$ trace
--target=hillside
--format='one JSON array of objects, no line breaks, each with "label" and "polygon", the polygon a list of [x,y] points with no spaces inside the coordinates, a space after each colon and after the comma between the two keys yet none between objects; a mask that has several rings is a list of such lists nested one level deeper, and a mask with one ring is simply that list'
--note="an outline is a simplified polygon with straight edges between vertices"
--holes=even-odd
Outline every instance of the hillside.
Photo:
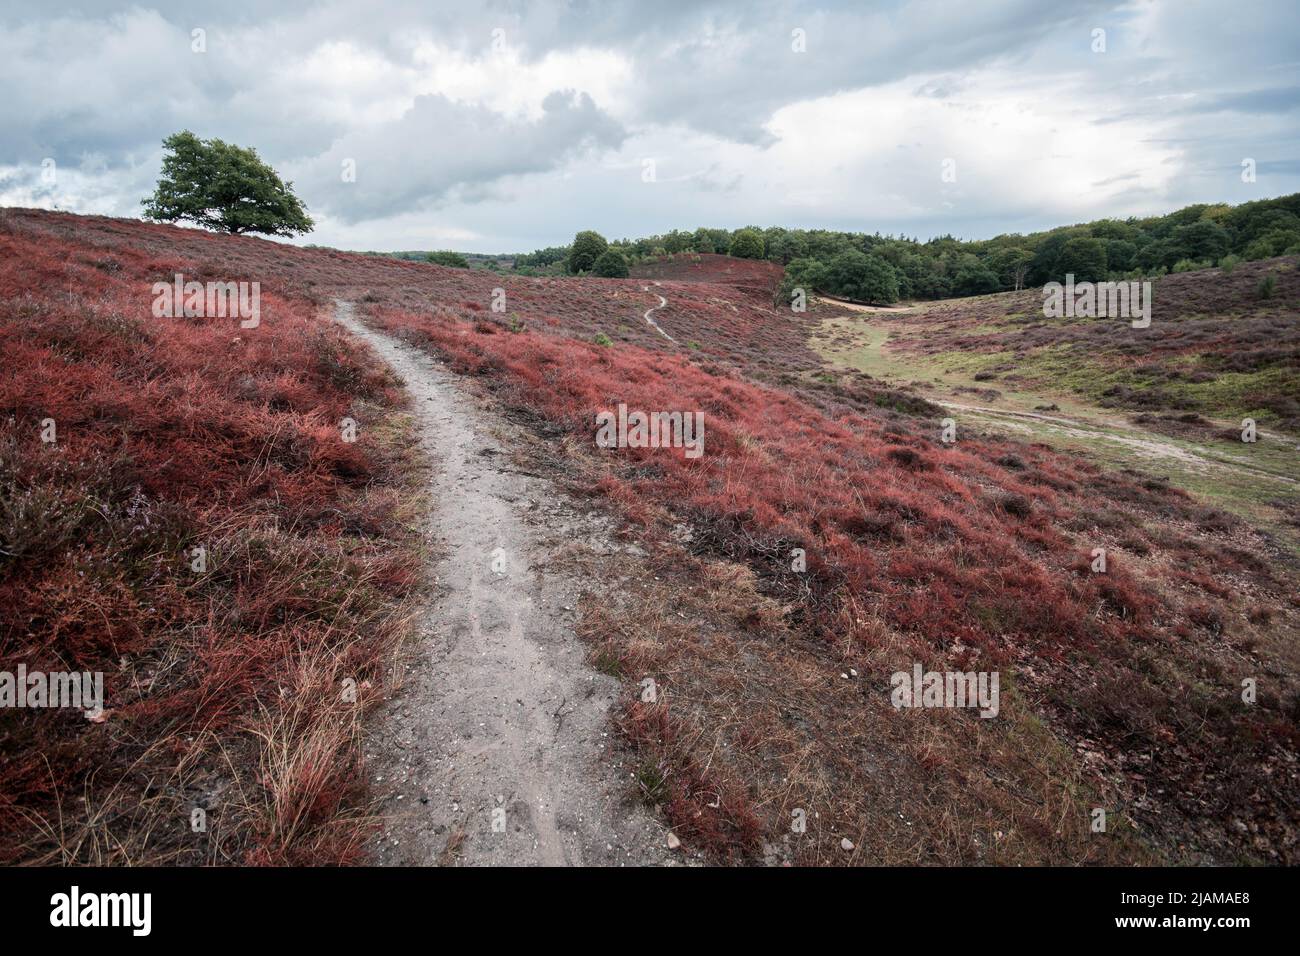
[{"label": "hillside", "polygon": [[[1294,440],[1294,259],[1241,265],[1226,284],[1191,271],[1160,280],[1160,346],[1131,344],[1101,324],[1039,322],[1032,292],[941,302],[901,314],[868,313],[824,302],[801,314],[772,308],[769,264],[704,255],[640,264],[631,279],[512,277],[103,218],[7,209],[0,216],[0,449],[0,657],[105,670],[110,718],[101,723],[23,716],[4,732],[0,851],[6,859],[91,862],[193,858],[193,845],[163,835],[196,791],[237,792],[246,811],[203,853],[214,863],[363,859],[362,714],[321,722],[344,661],[375,701],[390,691],[384,667],[422,589],[409,514],[421,469],[441,463],[410,440],[401,384],[368,347],[329,321],[335,299],[352,304],[367,327],[418,348],[461,377],[458,387],[517,428],[510,462],[573,498],[630,550],[583,564],[574,624],[592,667],[622,682],[613,721],[636,795],[702,858],[747,863],[1296,863],[1299,571],[1275,524],[1288,507],[1236,514],[1139,462],[1000,426],[923,381],[953,371],[953,388],[1062,391],[1141,415],[1260,416],[1270,468],[1297,477],[1270,443]],[[190,279],[261,282],[264,320],[247,331],[225,319],[152,319],[151,286],[180,272]],[[999,672],[1002,697],[997,720],[962,710],[899,710],[890,703],[891,674],[924,669]],[[596,415],[624,403],[631,409],[703,411],[706,450],[594,447]],[[229,558],[196,578],[170,556],[201,541]],[[332,441],[333,423],[346,414],[368,425],[355,445]],[[1279,274],[1277,302],[1252,301],[1259,268]],[[1056,356],[1086,354],[1077,380],[1062,381]],[[18,741],[67,755],[54,773]],[[58,448],[41,445],[43,419],[59,422]],[[1097,807],[1108,811],[1104,835],[1090,829]],[[1258,698],[1242,702],[1242,680],[1256,681]]]},{"label": "hillside", "polygon": [[[865,309],[829,316],[815,336],[815,347],[835,368],[863,371],[974,418],[984,426],[1082,450],[1117,465],[1145,467],[1270,529],[1300,554],[1300,495],[1294,458],[1300,439],[1300,329],[1293,304],[1300,289],[1295,257],[1240,264],[1233,270],[1207,269],[1162,277],[1154,285],[1151,328],[1137,330],[1120,318],[1044,318],[1041,289],[906,305],[888,311]],[[1250,444],[1242,441],[1243,421],[1250,419],[1267,438]],[[1274,287],[1268,298],[1259,293],[1265,281]]]},{"label": "hillside", "polygon": [[684,253],[677,255],[639,260],[631,269],[631,277],[658,280],[671,280],[720,284],[745,289],[770,298],[782,276],[782,268],[776,263],[765,260],[740,259],[725,255]]}]

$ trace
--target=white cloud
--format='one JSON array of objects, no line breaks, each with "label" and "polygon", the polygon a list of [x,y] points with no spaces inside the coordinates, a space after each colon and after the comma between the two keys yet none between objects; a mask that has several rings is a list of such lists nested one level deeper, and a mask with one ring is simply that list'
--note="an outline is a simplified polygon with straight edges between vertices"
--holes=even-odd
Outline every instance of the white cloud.
[{"label": "white cloud", "polygon": [[619,51],[584,47],[548,53],[536,60],[525,59],[518,48],[507,45],[499,51],[489,47],[470,53],[427,40],[417,43],[411,53],[417,74],[412,88],[415,94],[438,94],[457,102],[479,105],[510,115],[538,119],[543,115],[543,100],[556,90],[574,90],[588,95],[602,110],[614,116],[628,118],[629,88],[633,80],[633,64]]}]

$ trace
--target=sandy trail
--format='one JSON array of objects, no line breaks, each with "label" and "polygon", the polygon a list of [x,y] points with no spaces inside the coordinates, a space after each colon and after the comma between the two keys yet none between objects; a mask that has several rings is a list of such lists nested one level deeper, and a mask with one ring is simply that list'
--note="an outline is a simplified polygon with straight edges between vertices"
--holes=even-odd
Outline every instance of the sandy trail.
[{"label": "sandy trail", "polygon": [[[663,330],[651,316],[653,312],[661,310],[667,306],[667,301],[665,297],[660,294],[656,293],[660,303],[659,305],[651,308],[644,313],[644,320],[664,337],[670,341],[676,343],[676,340],[669,334]],[[642,291],[650,291],[650,285],[644,285]],[[655,282],[656,287],[661,283]]]},{"label": "sandy trail", "polygon": [[822,294],[817,297],[830,305],[837,306],[851,311],[869,314],[907,313],[915,311],[915,307],[910,305],[888,306],[874,306],[851,302]]},{"label": "sandy trail", "polygon": [[471,865],[648,864],[677,860],[664,846],[665,834],[646,809],[630,800],[629,767],[616,768],[607,731],[608,710],[619,692],[618,681],[589,669],[572,626],[581,583],[542,568],[565,544],[593,533],[548,482],[509,469],[507,450],[492,430],[509,427],[463,391],[454,376],[425,354],[359,323],[351,303],[338,301],[335,319],[370,346],[402,377],[411,396],[420,444],[435,466],[430,486],[428,531],[434,551],[434,593],[417,624],[417,643],[401,687],[384,705],[366,742],[367,759],[387,823],[374,862],[413,865],[455,862]]}]

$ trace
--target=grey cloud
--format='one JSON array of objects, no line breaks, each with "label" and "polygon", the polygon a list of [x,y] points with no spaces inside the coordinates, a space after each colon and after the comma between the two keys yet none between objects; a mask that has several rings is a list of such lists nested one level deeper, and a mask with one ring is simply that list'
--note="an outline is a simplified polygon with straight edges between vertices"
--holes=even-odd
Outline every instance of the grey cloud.
[{"label": "grey cloud", "polygon": [[[505,30],[506,43],[534,61],[556,50],[612,46],[630,57],[638,80],[638,118],[647,123],[676,124],[750,143],[769,141],[762,124],[785,104],[933,70],[958,71],[1034,44],[1066,21],[1114,4],[1115,0],[1082,0],[1067,11],[1027,0],[1005,0],[949,5],[923,0],[873,10],[854,3],[824,6],[770,0],[751,4],[668,2],[648,8],[641,2],[458,5],[394,0],[363,8],[349,2],[257,4],[245,1],[217,8],[193,1],[149,11],[134,3],[90,2],[78,6],[78,15],[22,16],[13,4],[2,13],[5,29],[0,44],[0,80],[21,94],[0,107],[6,128],[22,130],[44,141],[44,148],[122,150],[199,122],[254,138],[269,156],[292,155],[295,142],[306,154],[337,133],[302,115],[301,104],[267,102],[256,93],[279,64],[331,40],[345,39],[400,65],[409,65],[404,40],[424,35],[468,53],[487,50],[493,29]],[[209,51],[201,57],[189,53],[189,31],[196,26],[209,31]],[[791,31],[797,27],[807,32],[808,52],[791,52]],[[241,43],[261,43],[256,51],[232,49],[226,39],[238,35]]]},{"label": "grey cloud", "polygon": [[[1126,136],[1142,130],[1181,151],[1167,193],[1125,193],[1122,198],[1155,210],[1185,202],[1239,198],[1223,165],[1237,156],[1254,156],[1273,194],[1298,188],[1295,66],[1300,60],[1300,7],[1291,0],[1263,0],[1248,7],[1225,0],[1039,2],[1035,0],[892,0],[888,3],[707,0],[437,3],[426,0],[232,0],[228,3],[78,0],[72,5],[0,2],[0,167],[20,166],[0,187],[6,202],[50,200],[32,171],[49,155],[61,169],[59,202],[117,200],[117,211],[134,215],[158,168],[162,137],[183,128],[257,147],[344,236],[347,225],[435,207],[459,213],[463,231],[555,241],[599,220],[612,232],[633,235],[704,216],[757,221],[785,189],[802,189],[800,168],[771,169],[764,151],[729,145],[716,169],[711,156],[673,157],[674,139],[768,144],[767,124],[781,107],[837,93],[908,80],[916,95],[966,110],[989,73],[1011,93],[1051,88],[1068,120],[1082,125],[1127,121]],[[496,28],[527,63],[556,51],[616,51],[632,71],[631,102],[605,103],[557,93],[538,120],[519,119],[437,96],[403,100],[422,67],[411,58],[416,41],[430,39],[472,58],[486,53]],[[845,220],[838,200],[798,207],[799,224],[903,229],[1014,228],[1021,219],[1045,226],[1055,221],[1051,208],[1020,209],[1003,193],[961,196],[958,210],[937,208],[933,170],[920,144],[861,170],[871,197],[917,213],[905,222]],[[641,190],[639,177],[610,171],[601,193],[590,188],[599,161],[584,162],[584,153],[617,149],[626,139],[621,125],[658,144],[664,169],[707,170],[680,183]],[[304,71],[308,55],[339,41],[379,63],[377,78]],[[372,84],[342,106],[324,86],[334,82]],[[1110,46],[1104,57],[1089,52],[1090,29],[1106,27]],[[198,57],[189,51],[189,30],[208,30],[208,53]],[[549,174],[544,189],[520,189],[514,177]],[[340,182],[342,158],[358,161],[358,182]],[[790,30],[807,31],[807,53],[792,52]],[[390,87],[398,99],[367,112]],[[557,171],[584,176],[579,189]]]},{"label": "grey cloud", "polygon": [[[676,122],[745,142],[761,144],[771,140],[762,125],[779,107],[805,99],[886,83],[927,72],[961,70],[1011,56],[1040,42],[1069,22],[1090,22],[1088,17],[1114,4],[1105,0],[1088,0],[1059,7],[1021,0],[950,4],[927,1],[873,8],[851,2],[831,10],[801,4],[774,2],[743,6],[727,15],[706,7],[690,22],[673,24],[678,32],[670,37],[656,32],[634,40],[646,116],[658,122]],[[806,52],[792,51],[792,29],[805,30]]]},{"label": "grey cloud", "polygon": [[[1260,175],[1282,175],[1295,176],[1300,175],[1300,159],[1262,160],[1257,163],[1256,171]],[[1228,167],[1232,173],[1236,174],[1240,172],[1240,165]]]},{"label": "grey cloud", "polygon": [[1140,179],[1139,173],[1133,172],[1094,181],[1091,185],[1096,188],[1100,188],[1115,185],[1122,182],[1130,182]]},{"label": "grey cloud", "polygon": [[[417,96],[412,108],[398,120],[344,136],[319,157],[310,162],[298,185],[307,199],[345,222],[359,222],[437,203],[453,195],[460,201],[475,201],[495,194],[482,187],[504,177],[543,172],[588,149],[619,147],[626,135],[621,126],[598,108],[587,95],[557,92],[545,97],[542,117],[536,121],[512,120],[484,108],[455,103],[440,95]],[[345,160],[355,160],[356,181],[344,182],[341,173]]]},{"label": "grey cloud", "polygon": [[1300,108],[1300,88],[1293,86],[1250,90],[1241,92],[1200,97],[1186,105],[1182,111],[1190,113],[1233,112],[1262,115],[1292,112]]}]

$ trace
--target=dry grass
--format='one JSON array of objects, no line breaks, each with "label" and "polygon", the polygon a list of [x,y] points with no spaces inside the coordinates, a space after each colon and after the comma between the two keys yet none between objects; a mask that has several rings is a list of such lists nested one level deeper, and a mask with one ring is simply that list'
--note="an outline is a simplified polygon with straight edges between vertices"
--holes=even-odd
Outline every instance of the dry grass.
[{"label": "dry grass", "polygon": [[[995,722],[946,711],[895,711],[889,703],[889,675],[908,651],[908,641],[877,621],[878,644],[834,649],[801,637],[778,605],[759,591],[752,571],[732,563],[699,559],[679,550],[664,549],[641,569],[620,568],[619,578],[584,600],[581,628],[595,661],[613,662],[631,687],[619,724],[643,767],[652,767],[661,787],[653,797],[676,832],[711,851],[717,859],[747,859],[810,865],[842,864],[1065,865],[1153,862],[1163,858],[1134,838],[1117,796],[1099,793],[1076,765],[1069,748],[1005,687],[1000,718]],[[1092,807],[1109,807],[1108,837],[1089,833]],[[638,683],[649,675],[661,688],[656,704],[641,702]],[[803,833],[793,829],[798,811],[806,823]],[[856,846],[851,853],[841,847],[845,837]]]},{"label": "dry grass", "polygon": [[[360,720],[378,696],[422,575],[408,508],[418,476],[398,385],[380,363],[318,317],[316,306],[293,284],[262,280],[262,325],[246,331],[229,319],[152,319],[151,282],[176,272],[212,277],[214,265],[142,251],[127,234],[96,246],[86,237],[54,237],[8,214],[0,219],[0,481],[0,668],[103,671],[107,710],[101,723],[70,712],[25,710],[6,715],[0,741],[0,861],[108,865],[350,862],[359,859],[370,821],[358,770]],[[360,441],[343,443],[337,423],[346,414],[360,422]],[[38,440],[44,418],[58,422],[57,444]],[[206,571],[189,567],[196,546],[206,550]],[[358,684],[354,701],[339,697],[344,679]],[[205,829],[193,826],[195,810],[205,814]]]}]

